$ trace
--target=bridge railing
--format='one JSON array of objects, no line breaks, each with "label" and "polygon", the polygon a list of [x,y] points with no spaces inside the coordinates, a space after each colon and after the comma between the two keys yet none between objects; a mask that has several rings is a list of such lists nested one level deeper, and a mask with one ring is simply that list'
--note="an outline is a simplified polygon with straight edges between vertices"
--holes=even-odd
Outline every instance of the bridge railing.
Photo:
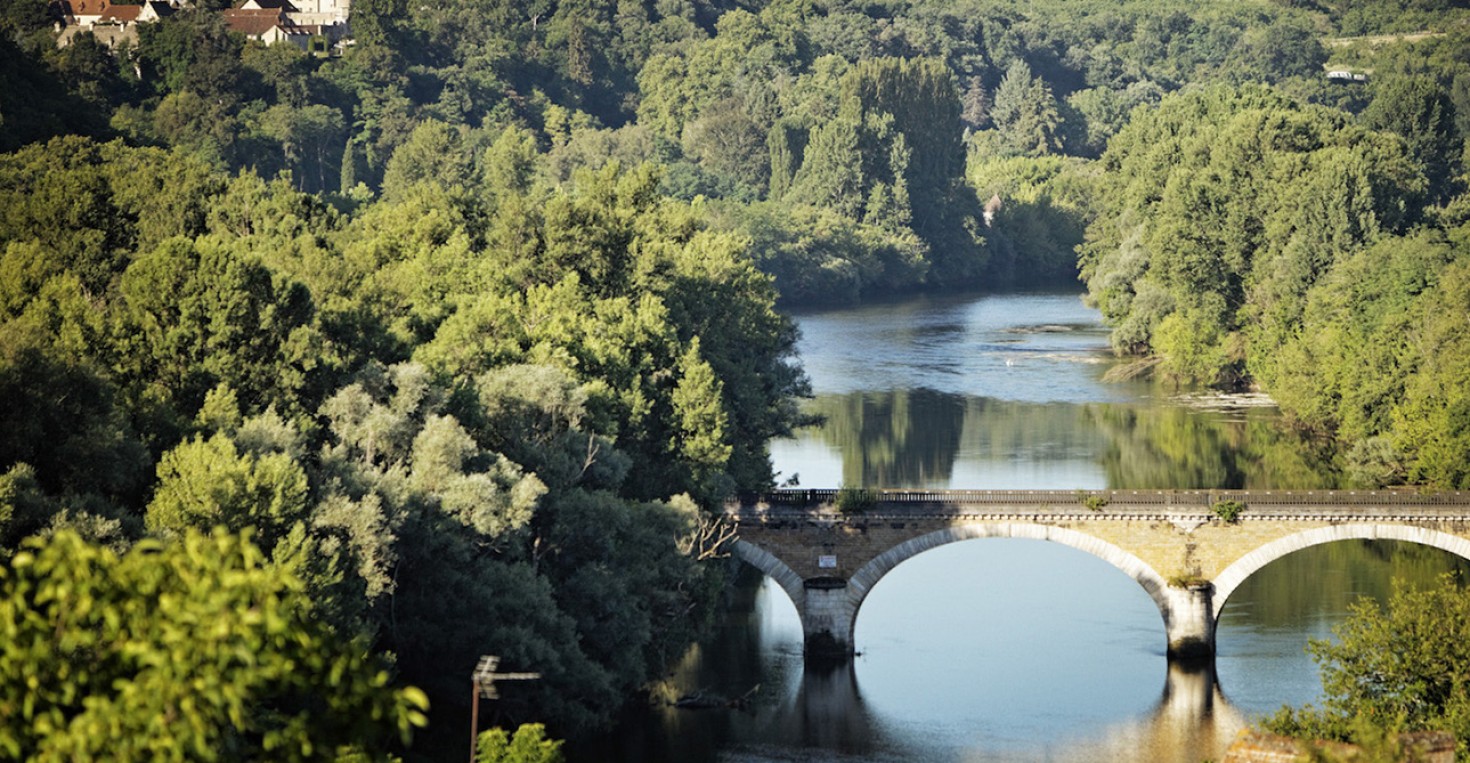
[{"label": "bridge railing", "polygon": [[[1095,495],[1135,504],[1149,504],[1208,503],[1209,491],[1087,491],[1065,490],[911,490],[871,489],[866,491],[879,503],[984,503],[1007,504],[1046,504],[1075,503],[1084,496]],[[807,506],[836,502],[843,491],[836,489],[785,489],[763,493],[742,493],[737,500],[740,505]]]},{"label": "bridge railing", "polygon": [[[923,490],[865,489],[864,496],[877,504],[897,509],[907,505],[1062,507],[1083,504],[1106,506],[1170,507],[1208,509],[1223,501],[1234,501],[1259,508],[1392,507],[1470,507],[1470,492],[1457,491],[1423,492],[1408,490]],[[729,508],[807,509],[837,504],[843,491],[836,489],[784,489],[761,493],[743,493],[728,504]]]}]

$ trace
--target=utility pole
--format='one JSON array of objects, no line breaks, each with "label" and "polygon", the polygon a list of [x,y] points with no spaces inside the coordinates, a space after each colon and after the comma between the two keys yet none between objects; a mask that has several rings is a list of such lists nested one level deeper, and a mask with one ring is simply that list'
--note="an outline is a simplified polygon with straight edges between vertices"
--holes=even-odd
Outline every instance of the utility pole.
[{"label": "utility pole", "polygon": [[473,689],[471,729],[470,763],[475,763],[477,755],[479,724],[478,720],[479,708],[479,700],[483,697],[487,699],[498,699],[498,694],[494,682],[498,680],[535,680],[541,678],[540,673],[496,673],[500,658],[492,655],[486,655],[481,657],[471,676]]}]

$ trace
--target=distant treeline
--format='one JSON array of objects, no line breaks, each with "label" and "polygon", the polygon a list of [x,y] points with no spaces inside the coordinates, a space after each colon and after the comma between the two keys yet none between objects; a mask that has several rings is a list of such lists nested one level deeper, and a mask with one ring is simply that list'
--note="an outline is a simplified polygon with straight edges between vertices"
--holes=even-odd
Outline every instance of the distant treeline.
[{"label": "distant treeline", "polygon": [[[1360,109],[1369,96],[1325,81],[1323,36],[1398,31],[1409,18],[1448,31],[1466,14],[1452,4],[1364,2],[1334,6],[1257,2],[1202,7],[1194,3],[887,0],[625,0],[442,2],[413,6],[401,0],[364,0],[353,4],[354,45],[340,58],[313,58],[287,44],[268,47],[228,34],[211,5],[141,26],[138,45],[110,52],[87,34],[56,50],[45,0],[15,0],[3,14],[0,150],[67,133],[175,148],[226,171],[252,170],[266,179],[287,171],[296,188],[360,202],[387,192],[404,174],[390,170],[397,152],[438,150],[449,131],[469,164],[508,126],[531,130],[545,157],[534,170],[542,183],[565,184],[577,168],[653,163],[663,167],[660,192],[687,200],[702,198],[709,223],[751,238],[753,257],[787,299],[839,301],[899,289],[1071,278],[1082,230],[1095,212],[1094,170],[1063,157],[1096,158],[1136,106],[1155,104],[1165,93],[1206,83],[1273,82],[1302,100]],[[1456,30],[1439,74],[1449,86],[1465,67],[1452,62]],[[998,193],[1001,204],[987,226],[979,205]],[[1465,111],[1470,87],[1455,86],[1450,95]],[[1349,49],[1338,56],[1382,55]]]}]

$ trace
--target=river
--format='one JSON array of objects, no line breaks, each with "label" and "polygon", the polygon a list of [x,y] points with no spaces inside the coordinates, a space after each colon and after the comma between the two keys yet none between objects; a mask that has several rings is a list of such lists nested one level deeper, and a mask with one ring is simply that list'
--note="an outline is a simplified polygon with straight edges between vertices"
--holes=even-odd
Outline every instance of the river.
[{"label": "river", "polygon": [[[859,613],[854,637],[859,654],[850,667],[816,670],[803,666],[801,628],[793,606],[778,587],[756,575],[740,590],[716,639],[692,651],[668,681],[670,695],[697,691],[751,699],[745,710],[637,709],[608,741],[571,752],[573,761],[761,762],[996,761],[1010,763],[1132,761],[1191,763],[1218,757],[1244,724],[1283,705],[1319,700],[1317,669],[1304,650],[1309,639],[1326,638],[1360,595],[1385,598],[1395,578],[1428,585],[1442,572],[1470,568],[1444,551],[1388,542],[1342,542],[1300,551],[1263,568],[1234,593],[1221,614],[1214,671],[1187,672],[1168,666],[1159,609],[1133,580],[1094,556],[1060,545],[1021,539],[980,539],[937,548],[900,565],[875,586]],[[1226,396],[1147,382],[1104,383],[1103,376],[1114,364],[1100,319],[1074,292],[929,297],[796,315],[802,334],[800,353],[816,394],[809,406],[825,423],[771,445],[778,478],[806,487],[862,486],[1006,489],[1333,488],[1338,478],[1317,447],[1283,431],[1276,408],[1259,395]]]}]

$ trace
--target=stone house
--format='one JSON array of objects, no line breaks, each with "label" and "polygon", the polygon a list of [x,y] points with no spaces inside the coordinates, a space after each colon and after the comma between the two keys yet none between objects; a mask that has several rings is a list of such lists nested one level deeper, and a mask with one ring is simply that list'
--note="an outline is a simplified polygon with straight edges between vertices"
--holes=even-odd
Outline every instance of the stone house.
[{"label": "stone house", "polygon": [[305,23],[297,17],[293,5],[285,0],[248,0],[243,6],[220,12],[229,30],[270,45],[284,42],[292,44],[304,50],[309,50],[313,39],[324,38],[330,45],[348,36],[346,23]]},{"label": "stone house", "polygon": [[66,47],[78,33],[89,32],[110,49],[125,41],[136,43],[138,38],[137,25],[141,23],[152,23],[173,14],[177,9],[173,4],[159,0],[146,0],[140,5],[127,5],[113,4],[108,0],[57,0],[52,6],[53,12],[58,18],[58,47]]},{"label": "stone house", "polygon": [[298,26],[325,26],[347,25],[350,12],[350,0],[246,0],[237,7],[241,10],[283,10],[287,19]]},{"label": "stone house", "polygon": [[158,0],[147,0],[141,4],[119,5],[106,0],[57,0],[52,6],[54,13],[61,18],[66,26],[92,27],[99,25],[124,26],[137,23],[149,23],[172,14],[177,8],[172,4]]},{"label": "stone house", "polygon": [[[238,7],[220,12],[228,30],[269,45],[286,42],[305,50],[311,50],[313,40],[322,39],[329,45],[337,44],[350,36],[347,18],[350,11],[350,0],[245,0]],[[163,0],[146,0],[140,5],[113,4],[110,0],[53,0],[53,13],[58,19],[58,47],[66,47],[79,33],[90,32],[111,49],[125,41],[136,44],[138,40],[137,24],[154,22],[175,12],[178,7]]]}]

